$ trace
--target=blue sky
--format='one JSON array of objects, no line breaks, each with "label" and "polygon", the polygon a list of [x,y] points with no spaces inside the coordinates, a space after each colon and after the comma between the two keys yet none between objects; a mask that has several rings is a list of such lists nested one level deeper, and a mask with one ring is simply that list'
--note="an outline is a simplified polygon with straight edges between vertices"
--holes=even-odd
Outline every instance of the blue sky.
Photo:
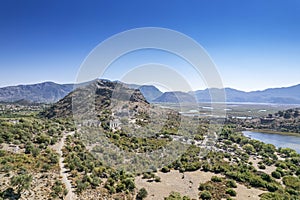
[{"label": "blue sky", "polygon": [[[85,1],[47,0],[43,1],[35,0],[0,0],[0,7],[0,86],[33,83],[45,81],[52,81],[60,83],[74,82],[80,66],[84,59],[94,47],[104,40],[115,34],[129,29],[143,27],[162,27],[172,29],[183,33],[194,39],[204,47],[215,63],[223,80],[224,86],[248,91],[268,88],[294,85],[300,83],[300,0],[253,0],[249,1],[233,0],[225,0],[153,1],[140,0],[132,1],[108,1],[95,0]],[[113,79],[118,78],[118,66],[106,76]],[[192,84],[193,89],[202,89],[203,85],[195,80]],[[164,59],[163,54],[151,53],[153,57]],[[175,64],[174,66],[180,72],[186,71]],[[128,57],[126,63],[130,63],[129,59],[134,57]]]}]

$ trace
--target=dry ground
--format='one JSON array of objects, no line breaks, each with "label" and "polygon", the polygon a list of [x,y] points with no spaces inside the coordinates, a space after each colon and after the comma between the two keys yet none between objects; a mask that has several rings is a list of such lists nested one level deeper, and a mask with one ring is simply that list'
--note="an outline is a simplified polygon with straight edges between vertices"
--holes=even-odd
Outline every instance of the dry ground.
[{"label": "dry ground", "polygon": [[[137,177],[135,181],[137,188],[139,189],[144,187],[148,191],[148,196],[145,200],[163,200],[167,196],[173,191],[181,193],[181,195],[185,195],[190,197],[193,199],[199,199],[199,193],[198,188],[200,183],[204,183],[211,180],[211,176],[218,176],[222,177],[222,175],[216,174],[209,172],[198,171],[192,172],[179,173],[179,171],[172,170],[170,173],[165,173],[159,172],[155,174],[161,178],[161,182],[147,182],[147,179],[142,179],[142,176]],[[245,186],[240,184],[237,184],[238,187],[235,189],[237,193],[237,197],[234,199],[242,200],[247,199],[260,200],[259,195],[263,193],[264,191],[257,189],[253,188],[249,189]]]}]

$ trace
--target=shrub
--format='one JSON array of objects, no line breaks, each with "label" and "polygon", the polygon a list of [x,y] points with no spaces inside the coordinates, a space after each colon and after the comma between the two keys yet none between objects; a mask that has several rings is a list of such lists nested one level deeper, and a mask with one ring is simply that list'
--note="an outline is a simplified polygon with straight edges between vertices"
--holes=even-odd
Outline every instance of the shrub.
[{"label": "shrub", "polygon": [[242,148],[249,154],[253,153],[254,151],[255,153],[255,150],[253,146],[254,145],[249,144],[245,144]]},{"label": "shrub", "polygon": [[300,167],[297,168],[299,169],[297,169],[295,174],[298,176],[300,175]]},{"label": "shrub", "polygon": [[226,186],[232,188],[237,188],[237,185],[235,181],[230,179],[230,181],[229,179],[226,183]]},{"label": "shrub", "polygon": [[94,188],[100,185],[101,181],[101,179],[99,177],[95,176],[91,176],[90,182],[91,184]]},{"label": "shrub", "polygon": [[32,175],[28,174],[20,174],[22,175],[17,175],[12,177],[11,180],[11,184],[12,186],[16,186],[17,188],[18,195],[19,193],[20,195],[23,190],[28,190],[30,188],[32,180]]},{"label": "shrub", "polygon": [[230,188],[226,190],[226,194],[229,194],[231,196],[236,196],[237,192],[236,194],[236,191]]},{"label": "shrub", "polygon": [[118,183],[116,187],[116,192],[118,192],[118,193],[123,191],[127,188],[126,187],[124,184],[120,183]]},{"label": "shrub", "polygon": [[206,190],[205,190],[201,192],[200,197],[200,198],[204,200],[208,200],[212,199],[212,196],[210,192]]},{"label": "shrub", "polygon": [[42,167],[42,171],[44,172],[48,172],[46,171],[50,170],[51,166],[47,163],[44,163]]},{"label": "shrub", "polygon": [[266,169],[266,166],[262,164],[261,164],[257,166],[259,167],[257,168],[262,169]]},{"label": "shrub", "polygon": [[300,195],[300,193],[295,190],[291,188],[287,188],[286,191],[287,192],[292,195]]},{"label": "shrub", "polygon": [[154,181],[157,182],[161,182],[161,178],[157,176],[155,176]]},{"label": "shrub", "polygon": [[137,194],[136,198],[137,200],[141,200],[147,197],[148,193],[145,188],[141,188]]},{"label": "shrub", "polygon": [[211,181],[216,182],[222,182],[222,178],[217,176],[212,176]]},{"label": "shrub", "polygon": [[250,182],[250,185],[254,187],[265,187],[266,185],[265,181],[264,181],[259,177],[252,177],[249,182]]},{"label": "shrub", "polygon": [[276,192],[274,191],[278,190],[278,186],[276,184],[272,183],[268,183],[266,186],[268,190],[268,191],[272,192]]},{"label": "shrub", "polygon": [[133,191],[135,188],[135,184],[133,180],[129,178],[126,179],[121,182],[124,184],[125,184],[127,190],[128,189],[129,191]]},{"label": "shrub", "polygon": [[273,181],[272,180],[271,176],[267,174],[263,173],[265,174],[261,174],[261,178],[266,181],[269,182]]},{"label": "shrub", "polygon": [[206,171],[210,171],[212,167],[209,163],[206,163],[202,165],[202,167],[203,171],[208,172]]},{"label": "shrub", "polygon": [[198,188],[198,190],[203,191],[204,190],[208,190],[209,191],[213,189],[213,186],[211,184],[207,183],[201,183]]},{"label": "shrub", "polygon": [[150,179],[154,177],[155,175],[153,173],[147,172],[149,173],[143,173],[142,179]]},{"label": "shrub", "polygon": [[176,192],[171,192],[169,196],[164,198],[164,200],[181,200],[181,196],[180,193]]},{"label": "shrub", "polygon": [[62,183],[59,181],[55,181],[54,185],[52,186],[52,190],[51,195],[53,198],[60,197],[63,195],[63,190]]},{"label": "shrub", "polygon": [[277,171],[274,171],[271,173],[272,177],[273,177],[277,179],[280,179],[281,177],[281,173]]},{"label": "shrub", "polygon": [[77,180],[76,183],[76,191],[77,193],[81,193],[85,190],[86,190],[89,185],[87,182],[82,182],[84,181]]},{"label": "shrub", "polygon": [[170,172],[170,170],[167,166],[165,166],[160,170],[164,173],[166,173]]}]

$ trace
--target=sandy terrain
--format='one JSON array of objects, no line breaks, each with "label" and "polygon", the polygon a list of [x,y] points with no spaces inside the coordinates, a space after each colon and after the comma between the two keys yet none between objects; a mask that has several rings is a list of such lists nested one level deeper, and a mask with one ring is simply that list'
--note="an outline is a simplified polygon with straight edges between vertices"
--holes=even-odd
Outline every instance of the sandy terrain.
[{"label": "sandy terrain", "polygon": [[249,199],[250,200],[258,200],[260,199],[259,195],[267,191],[263,191],[259,189],[253,188],[249,189],[245,186],[237,183],[237,188],[235,190],[237,193],[236,199],[239,200]]},{"label": "sandy terrain", "polygon": [[269,166],[265,165],[266,167],[266,169],[259,169],[258,165],[258,161],[259,162],[263,160],[256,158],[255,160],[253,156],[250,156],[249,161],[250,162],[252,162],[254,167],[259,171],[265,172],[266,173],[270,175],[272,172],[276,170],[276,166],[274,165]]},{"label": "sandy terrain", "polygon": [[204,183],[210,180],[212,176],[216,175],[216,174],[209,172],[205,172],[199,171],[191,172],[179,173],[179,171],[172,170],[171,172],[167,173],[158,172],[157,175],[161,178],[161,182],[147,182],[147,179],[144,179],[140,176],[136,178],[135,182],[138,189],[143,188],[143,187],[147,190],[148,194],[147,200],[163,200],[164,197],[169,196],[170,192],[175,191],[188,196],[195,199],[198,199],[198,192],[199,194],[198,188],[200,183]]},{"label": "sandy terrain", "polygon": [[[140,176],[136,178],[135,182],[138,189],[143,188],[143,187],[147,190],[148,194],[147,200],[163,200],[167,196],[173,191],[181,193],[181,195],[185,195],[190,197],[193,199],[199,199],[199,193],[198,188],[200,183],[204,183],[211,180],[211,176],[221,176],[223,175],[216,174],[209,172],[198,171],[192,172],[185,172],[183,178],[183,173],[179,173],[179,171],[172,171],[168,173],[159,172],[155,174],[161,178],[161,182],[148,182]],[[260,199],[259,195],[265,192],[259,189],[253,188],[249,189],[245,186],[237,183],[237,187],[235,190],[237,193],[237,197],[233,199],[244,200],[242,199],[258,200]]]}]

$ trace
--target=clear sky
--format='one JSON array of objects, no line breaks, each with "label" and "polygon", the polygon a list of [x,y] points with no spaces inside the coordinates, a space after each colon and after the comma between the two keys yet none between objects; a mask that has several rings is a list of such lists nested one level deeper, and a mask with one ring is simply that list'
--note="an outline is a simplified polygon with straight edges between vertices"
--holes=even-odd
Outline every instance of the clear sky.
[{"label": "clear sky", "polygon": [[[68,1],[64,0],[0,0],[0,86],[33,83],[48,81],[63,83],[74,82],[81,63],[91,50],[102,41],[115,34],[129,29],[141,27],[163,27],[179,31],[191,37],[203,46],[214,61],[222,77],[224,86],[248,91],[253,90],[259,90],[271,87],[291,86],[300,83],[300,0],[191,0],[187,1],[165,0],[133,0],[129,1],[119,0],[92,0],[86,1],[72,0]],[[113,79],[117,77],[114,71],[106,76]],[[200,84],[195,84],[192,89],[202,89]]]}]

